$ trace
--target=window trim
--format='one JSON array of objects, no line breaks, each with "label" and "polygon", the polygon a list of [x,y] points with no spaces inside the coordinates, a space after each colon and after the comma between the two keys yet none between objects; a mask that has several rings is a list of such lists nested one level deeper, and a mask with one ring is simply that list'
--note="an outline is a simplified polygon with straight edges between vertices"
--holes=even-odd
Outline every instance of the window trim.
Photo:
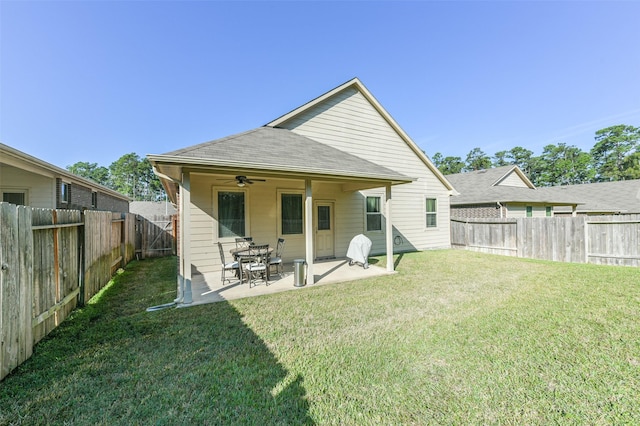
[{"label": "window trim", "polygon": [[63,204],[69,204],[71,196],[70,197],[71,188],[71,184],[67,182],[63,181],[60,181],[60,203]]},{"label": "window trim", "polygon": [[[384,233],[384,218],[383,209],[384,197],[380,194],[364,194],[364,229],[365,233]],[[376,229],[368,230],[368,219],[369,215],[380,215],[380,229]],[[368,212],[367,209],[368,205],[367,200],[369,198],[379,198],[379,212]]]},{"label": "window trim", "polygon": [[[276,189],[277,199],[277,209],[276,216],[277,228],[276,226],[278,236],[286,235],[285,239],[286,238],[293,238],[304,237],[305,233],[305,210],[306,206],[305,199],[305,191],[297,189]],[[302,195],[302,232],[298,234],[283,234],[282,225],[282,195]]]},{"label": "window trim", "polygon": [[226,242],[235,242],[235,236],[231,237],[221,237],[219,234],[219,217],[218,194],[221,192],[241,192],[244,194],[245,212],[245,236],[251,236],[250,215],[250,208],[249,191],[245,188],[240,188],[236,186],[228,186],[224,187],[214,187],[212,197],[214,220],[213,232],[215,241]]},{"label": "window trim", "polygon": [[96,207],[97,209],[98,193],[97,191],[96,191],[92,191],[91,200],[91,207],[95,209]]},{"label": "window trim", "polygon": [[0,197],[0,201],[4,201],[4,195],[5,193],[10,194],[22,194],[23,196],[23,200],[24,204],[21,205],[28,206],[29,204],[29,194],[27,189],[11,188],[3,188],[0,192],[1,192]]},{"label": "window trim", "polygon": [[[423,199],[425,200],[423,205],[425,214],[424,216],[425,220],[424,225],[425,223],[425,229],[429,230],[430,229],[438,229],[439,226],[438,203],[439,205],[437,196],[428,196]],[[434,200],[435,204],[435,207],[434,211],[428,211],[427,206],[429,200]],[[428,216],[435,216],[435,226],[429,226]]]}]

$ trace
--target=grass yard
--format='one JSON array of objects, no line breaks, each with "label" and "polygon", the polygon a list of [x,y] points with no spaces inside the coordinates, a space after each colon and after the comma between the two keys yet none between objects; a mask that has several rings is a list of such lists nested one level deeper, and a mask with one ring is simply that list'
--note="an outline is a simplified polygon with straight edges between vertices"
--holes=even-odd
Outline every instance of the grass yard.
[{"label": "grass yard", "polygon": [[640,424],[640,269],[542,262],[448,250],[406,254],[397,257],[397,275],[280,293],[273,295],[181,309],[146,312],[145,308],[170,301],[175,297],[175,258],[133,262],[103,292],[36,347],[33,357],[0,383],[0,425],[9,424],[419,424]]}]

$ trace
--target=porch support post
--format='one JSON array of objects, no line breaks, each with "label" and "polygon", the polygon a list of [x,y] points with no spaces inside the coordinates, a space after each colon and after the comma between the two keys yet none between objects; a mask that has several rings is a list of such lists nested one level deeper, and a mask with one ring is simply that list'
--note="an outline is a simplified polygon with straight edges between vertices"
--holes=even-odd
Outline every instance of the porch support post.
[{"label": "porch support post", "polygon": [[184,292],[184,240],[185,242],[184,233],[184,228],[183,224],[184,212],[183,194],[182,183],[180,183],[180,188],[177,194],[178,208],[177,239],[178,237],[177,246],[178,261],[177,282],[178,286],[176,299],[173,301],[176,303],[182,303]]},{"label": "porch support post", "polygon": [[306,179],[305,182],[305,248],[307,268],[307,284],[314,284],[314,244],[313,221],[313,208],[312,187],[312,183],[311,179]]},{"label": "porch support post", "polygon": [[388,272],[394,272],[393,243],[393,233],[392,210],[392,196],[391,185],[389,182],[386,186],[386,200],[385,204],[386,226],[386,253],[387,263],[386,268]]},{"label": "porch support post", "polygon": [[181,244],[182,248],[181,259],[181,273],[184,283],[184,290],[182,299],[182,303],[187,304],[192,304],[192,292],[191,283],[192,279],[191,270],[191,226],[190,213],[191,209],[190,194],[190,174],[187,172],[183,174],[181,200],[182,213],[181,224]]}]

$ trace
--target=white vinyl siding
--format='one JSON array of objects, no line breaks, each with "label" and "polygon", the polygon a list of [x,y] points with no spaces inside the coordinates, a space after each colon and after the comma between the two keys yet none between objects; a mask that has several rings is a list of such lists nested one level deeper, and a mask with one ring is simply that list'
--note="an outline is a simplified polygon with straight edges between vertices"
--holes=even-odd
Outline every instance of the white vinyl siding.
[{"label": "white vinyl siding", "polygon": [[0,191],[14,192],[27,191],[27,205],[38,208],[55,208],[55,178],[49,177],[34,173],[4,164],[0,164]]},{"label": "white vinyl siding", "polygon": [[[321,104],[280,125],[281,126],[341,150],[379,164],[413,178],[418,178],[414,183],[393,186],[392,197],[394,234],[401,237],[402,242],[394,247],[396,251],[419,250],[433,248],[450,247],[449,208],[449,192],[433,173],[360,92],[350,87]],[[438,226],[434,228],[424,229],[424,200],[427,195],[438,200]],[[385,249],[384,240],[380,243],[375,242],[371,253],[383,253]]]},{"label": "white vinyl siding", "polygon": [[506,217],[511,218],[527,218],[527,206],[530,206],[532,209],[532,217],[541,218],[547,215],[545,205],[537,205],[527,204],[529,205],[521,204],[506,204]]}]

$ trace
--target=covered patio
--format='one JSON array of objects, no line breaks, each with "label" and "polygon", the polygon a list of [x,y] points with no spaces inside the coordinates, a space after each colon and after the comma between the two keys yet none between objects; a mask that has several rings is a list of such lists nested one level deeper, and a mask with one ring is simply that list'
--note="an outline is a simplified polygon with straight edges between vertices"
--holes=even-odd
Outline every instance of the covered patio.
[{"label": "covered patio", "polygon": [[249,284],[231,276],[231,281],[221,282],[221,272],[197,273],[192,276],[192,290],[193,302],[188,305],[184,304],[178,305],[183,307],[264,295],[293,290],[301,290],[327,284],[332,284],[392,274],[382,265],[371,264],[366,270],[359,264],[349,266],[349,259],[343,258],[315,262],[313,272],[314,276],[312,281],[308,279],[308,284],[302,287],[295,287],[294,279],[293,263],[285,263],[283,276],[272,274],[267,286],[262,280],[249,288]]}]

